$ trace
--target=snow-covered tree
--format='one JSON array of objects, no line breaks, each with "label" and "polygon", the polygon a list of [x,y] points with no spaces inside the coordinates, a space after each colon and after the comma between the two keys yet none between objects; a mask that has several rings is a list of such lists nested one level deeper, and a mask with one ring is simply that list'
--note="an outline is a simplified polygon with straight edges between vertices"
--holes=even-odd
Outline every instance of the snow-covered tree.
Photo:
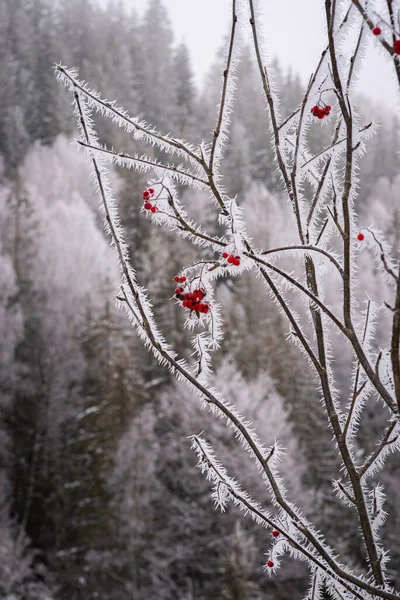
[{"label": "snow-covered tree", "polygon": [[[245,483],[263,498],[264,489],[256,470],[245,454],[241,453],[232,434],[221,421],[214,419],[194,403],[189,403],[182,413],[182,402],[186,392],[181,384],[174,383],[156,396],[150,396],[144,406],[136,410],[134,419],[120,442],[113,479],[112,488],[116,493],[116,505],[122,541],[128,550],[125,556],[125,571],[132,586],[132,593],[137,599],[147,598],[156,590],[160,597],[171,598],[183,589],[190,599],[191,590],[201,597],[214,597],[239,598],[238,590],[252,592],[256,589],[272,590],[273,586],[257,575],[257,546],[262,540],[248,522],[246,530],[239,525],[237,512],[232,509],[222,522],[217,513],[210,511],[206,483],[195,476],[195,459],[188,451],[190,444],[188,437],[194,428],[207,430],[225,462],[235,472],[245,474]],[[282,468],[290,483],[292,492],[306,503],[311,501],[301,485],[303,467],[300,452],[295,440],[282,399],[276,391],[269,375],[264,372],[249,382],[239,372],[234,362],[224,359],[218,369],[216,375],[224,392],[232,397],[240,408],[247,406],[250,410],[249,417],[257,421],[266,435],[279,436],[286,447],[291,449],[291,458],[286,455]],[[232,580],[233,562],[240,556],[241,565],[236,578]],[[286,568],[279,579],[280,585],[284,587],[288,572]],[[206,565],[201,557],[206,553],[208,558]],[[249,545],[253,542],[253,550],[248,553]],[[205,572],[214,576],[204,577]]]}]

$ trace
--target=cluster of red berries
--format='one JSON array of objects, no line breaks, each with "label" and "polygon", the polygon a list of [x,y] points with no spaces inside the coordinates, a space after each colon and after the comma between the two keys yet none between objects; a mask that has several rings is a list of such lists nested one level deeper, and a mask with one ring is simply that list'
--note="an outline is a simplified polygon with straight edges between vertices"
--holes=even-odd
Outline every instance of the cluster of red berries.
[{"label": "cluster of red berries", "polygon": [[227,252],[223,252],[225,253],[222,253],[222,258],[227,259],[227,262],[235,266],[239,266],[240,264],[240,258],[239,256],[235,256],[231,254],[229,255]]},{"label": "cluster of red berries", "polygon": [[312,107],[310,112],[316,117],[319,119],[323,119],[324,117],[329,115],[331,110],[331,106],[329,105],[325,105],[325,107],[321,107],[317,105],[313,106],[315,107]]},{"label": "cluster of red berries", "polygon": [[365,236],[364,235],[364,234],[360,232],[359,234],[358,232],[357,238],[359,241],[363,241]]},{"label": "cluster of red berries", "polygon": [[[202,288],[197,288],[192,291],[185,292],[184,287],[177,287],[174,292],[176,298],[182,301],[182,306],[189,309],[191,311],[195,311],[199,317],[200,313],[206,314],[210,311],[209,305],[204,302],[203,301],[206,295],[206,291]],[[180,277],[175,275],[174,280],[177,283],[186,283],[186,277],[184,276]]]},{"label": "cluster of red berries", "polygon": [[144,202],[144,209],[149,210],[153,213],[157,212],[158,210],[156,206],[152,204],[149,200],[153,197],[155,192],[153,188],[148,188],[148,189],[144,191],[142,195]]}]

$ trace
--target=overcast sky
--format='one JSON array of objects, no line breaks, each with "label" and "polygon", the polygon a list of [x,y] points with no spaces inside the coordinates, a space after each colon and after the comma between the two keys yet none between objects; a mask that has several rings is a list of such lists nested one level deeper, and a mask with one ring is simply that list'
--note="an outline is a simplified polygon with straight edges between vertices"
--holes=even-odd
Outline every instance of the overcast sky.
[{"label": "overcast sky", "polygon": [[[282,65],[299,73],[303,81],[307,81],[325,44],[324,27],[324,0],[264,0],[264,17],[263,27],[270,56],[277,56]],[[177,42],[184,40],[189,46],[192,56],[192,62],[196,75],[196,79],[200,82],[209,68],[226,32],[229,28],[231,0],[163,0],[168,9]],[[379,47],[378,41],[370,36],[370,42],[360,79],[360,90],[384,106],[394,108],[397,101],[393,71],[387,58]],[[133,6],[142,15],[150,0],[126,0],[129,6]]]}]

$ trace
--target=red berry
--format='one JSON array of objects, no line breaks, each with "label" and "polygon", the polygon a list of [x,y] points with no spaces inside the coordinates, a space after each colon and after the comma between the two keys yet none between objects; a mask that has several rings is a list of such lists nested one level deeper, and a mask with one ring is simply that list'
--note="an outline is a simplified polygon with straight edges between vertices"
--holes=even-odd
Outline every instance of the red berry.
[{"label": "red berry", "polygon": [[233,264],[234,260],[235,260],[234,257],[235,256],[230,255],[227,260],[228,263]]},{"label": "red berry", "polygon": [[274,565],[273,561],[269,560],[267,563],[267,566],[270,568],[272,568]]},{"label": "red berry", "polygon": [[376,36],[381,34],[381,28],[377,26],[373,28],[372,31],[373,34],[376,35]]},{"label": "red berry", "polygon": [[272,533],[273,537],[275,537],[275,538],[279,536],[280,534],[281,533],[277,530],[273,530]]},{"label": "red berry", "polygon": [[363,241],[365,236],[364,235],[364,234],[360,232],[357,236],[357,238],[359,241]]},{"label": "red berry", "polygon": [[158,210],[156,206],[152,206],[151,208],[151,212],[154,213],[156,213]]},{"label": "red berry", "polygon": [[145,202],[144,207],[147,210],[151,210],[152,208],[152,204],[149,202]]},{"label": "red berry", "polygon": [[240,259],[238,258],[234,258],[233,263],[234,266],[239,266],[240,264]]},{"label": "red berry", "polygon": [[142,196],[144,200],[148,200],[150,197],[150,195],[148,191],[144,191],[142,195]]},{"label": "red berry", "polygon": [[400,55],[400,39],[396,40],[395,39],[393,46],[394,52],[399,55]]},{"label": "red berry", "polygon": [[228,257],[228,253],[227,252],[223,252],[222,255],[223,258],[227,258]]},{"label": "red berry", "polygon": [[174,281],[178,283],[180,282],[180,278],[179,276],[175,276],[173,279]]},{"label": "red berry", "polygon": [[154,190],[153,188],[149,188],[148,191],[151,196],[155,195],[154,194]]}]

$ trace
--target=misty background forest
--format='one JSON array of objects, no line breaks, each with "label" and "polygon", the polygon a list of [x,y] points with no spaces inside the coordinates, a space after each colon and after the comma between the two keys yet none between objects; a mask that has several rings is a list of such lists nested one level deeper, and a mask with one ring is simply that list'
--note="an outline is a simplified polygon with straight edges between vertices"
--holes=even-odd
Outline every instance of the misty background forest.
[{"label": "misty background forest", "polygon": [[[209,140],[215,121],[223,68],[221,52],[201,87],[195,85],[188,48],[174,39],[164,2],[151,0],[142,19],[117,0],[102,7],[92,0],[0,0],[0,597],[9,600],[208,600],[290,599],[307,585],[306,568],[289,560],[272,580],[263,571],[268,534],[231,508],[222,516],[213,509],[208,482],[197,471],[188,436],[205,428],[224,463],[265,502],[265,490],[223,422],[214,421],[141,345],[123,312],[114,308],[119,276],[114,256],[104,233],[87,161],[72,142],[76,133],[70,98],[54,76],[54,62],[74,67],[89,84],[161,130],[192,141]],[[218,282],[217,297],[223,308],[226,337],[216,362],[220,387],[256,425],[263,437],[279,438],[288,450],[282,469],[298,504],[352,564],[362,563],[363,555],[355,520],[329,492],[339,464],[319,399],[317,382],[295,347],[287,341],[287,327],[257,281],[244,276]],[[246,207],[250,232],[260,245],[281,245],[291,239],[291,227],[265,124],[265,109],[249,48],[240,65],[232,135],[225,162],[224,187]],[[133,263],[143,284],[150,290],[161,327],[183,355],[191,354],[180,308],[171,299],[182,256],[194,258],[194,250],[184,240],[153,228],[143,213],[141,196],[147,175],[113,168],[113,183]],[[400,230],[399,124],[394,115],[383,113],[364,98],[359,102],[364,116],[378,125],[362,163],[357,211],[362,224],[380,227],[398,253]],[[392,582],[400,586],[400,513],[399,508],[400,470],[398,463],[389,460],[384,480],[393,517],[383,536],[392,550]],[[276,61],[277,78],[283,83],[282,114],[288,114],[300,103],[303,87],[297,75],[283,70]],[[362,253],[359,281],[372,298],[383,299],[385,291],[378,283],[371,256]],[[103,143],[140,152],[125,132],[100,119],[96,124]],[[186,202],[201,223],[208,223],[208,206],[200,192],[184,191]],[[379,434],[380,414],[368,410],[359,432],[365,445]],[[344,346],[339,365],[343,386],[349,384],[350,368]],[[323,145],[325,134],[317,123],[310,131],[316,149]]]}]

